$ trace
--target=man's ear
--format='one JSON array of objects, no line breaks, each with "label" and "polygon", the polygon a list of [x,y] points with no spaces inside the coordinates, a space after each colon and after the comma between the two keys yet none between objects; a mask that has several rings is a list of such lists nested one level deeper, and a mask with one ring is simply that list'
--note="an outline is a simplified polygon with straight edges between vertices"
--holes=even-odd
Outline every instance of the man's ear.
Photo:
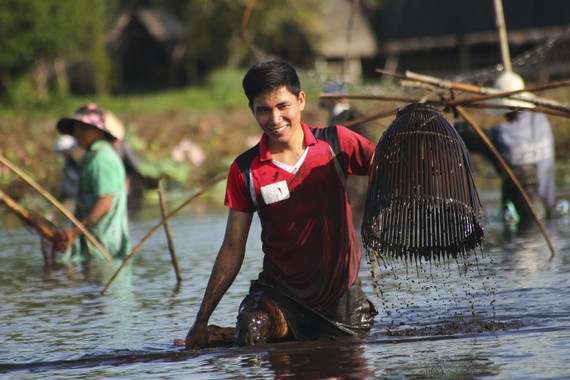
[{"label": "man's ear", "polygon": [[298,98],[299,105],[299,109],[302,111],[303,111],[306,103],[306,96],[304,92],[302,91],[300,91]]}]

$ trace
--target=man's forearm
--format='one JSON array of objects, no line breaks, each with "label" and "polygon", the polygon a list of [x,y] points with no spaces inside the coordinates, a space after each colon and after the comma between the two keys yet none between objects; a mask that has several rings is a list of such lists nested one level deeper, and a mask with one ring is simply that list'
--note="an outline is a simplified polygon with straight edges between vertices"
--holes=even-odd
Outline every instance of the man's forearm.
[{"label": "man's forearm", "polygon": [[236,259],[231,260],[231,255],[222,251],[218,256],[215,263],[205,292],[204,297],[195,321],[196,324],[206,324],[215,309],[235,279],[241,267],[243,255],[239,255]]}]

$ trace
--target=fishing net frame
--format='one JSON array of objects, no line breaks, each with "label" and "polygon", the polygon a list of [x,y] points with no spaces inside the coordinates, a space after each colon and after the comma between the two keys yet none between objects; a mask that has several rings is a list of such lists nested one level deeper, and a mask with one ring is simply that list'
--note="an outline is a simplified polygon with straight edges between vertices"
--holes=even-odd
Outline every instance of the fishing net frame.
[{"label": "fishing net frame", "polygon": [[465,256],[482,244],[484,239],[484,230],[482,222],[482,207],[476,187],[468,151],[457,131],[435,107],[421,103],[413,103],[398,111],[397,116],[382,135],[377,145],[372,165],[361,233],[368,260],[373,263],[377,260],[400,260],[410,262],[457,259]]}]

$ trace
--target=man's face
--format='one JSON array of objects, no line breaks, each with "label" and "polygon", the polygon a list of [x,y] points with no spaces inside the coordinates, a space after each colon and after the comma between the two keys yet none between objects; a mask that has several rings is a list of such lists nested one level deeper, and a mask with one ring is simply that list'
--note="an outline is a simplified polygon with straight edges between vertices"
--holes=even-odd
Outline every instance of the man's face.
[{"label": "man's face", "polygon": [[254,98],[253,103],[251,108],[254,116],[259,125],[271,141],[279,143],[286,143],[296,131],[300,128],[301,114],[305,105],[305,94],[301,91],[298,97],[293,94],[285,87],[281,87],[272,91],[260,94]]},{"label": "man's face", "polygon": [[75,122],[72,128],[72,135],[76,140],[79,147],[86,149],[95,141],[99,139],[104,138],[104,132],[95,127],[81,123],[82,122]]}]

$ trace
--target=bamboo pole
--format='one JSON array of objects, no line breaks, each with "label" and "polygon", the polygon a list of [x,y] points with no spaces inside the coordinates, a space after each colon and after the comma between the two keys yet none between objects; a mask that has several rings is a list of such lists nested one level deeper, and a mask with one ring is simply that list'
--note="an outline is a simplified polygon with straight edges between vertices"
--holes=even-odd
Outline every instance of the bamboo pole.
[{"label": "bamboo pole", "polygon": [[384,95],[362,94],[342,94],[338,93],[336,94],[332,93],[326,94],[322,93],[324,94],[320,94],[320,98],[325,99],[340,99],[345,98],[349,99],[370,100],[391,101],[407,103],[412,103],[417,101],[417,98],[404,96]]},{"label": "bamboo pole", "polygon": [[[377,68],[375,71],[382,74],[392,76],[403,80],[410,79],[419,82],[431,84],[439,88],[457,90],[471,93],[482,94],[486,92],[495,92],[496,94],[501,94],[501,92],[495,88],[485,87],[448,80],[431,76],[429,76],[408,71],[404,74],[399,73],[383,69]],[[508,95],[526,91],[533,93],[570,85],[570,80],[564,80],[556,82],[528,87],[522,90],[510,91],[502,93]],[[409,77],[408,75],[415,77],[421,76],[421,78],[415,79]]]},{"label": "bamboo pole", "polygon": [[513,182],[523,197],[535,221],[544,237],[551,252],[550,260],[554,257],[555,253],[554,247],[547,233],[543,224],[537,214],[526,192],[508,165],[484,132],[483,131],[460,106],[453,107],[463,119],[476,133],[485,143],[489,148],[494,156]]},{"label": "bamboo pole", "polygon": [[349,62],[351,57],[350,53],[350,49],[352,40],[352,36],[354,21],[359,4],[359,0],[353,0],[351,6],[345,37],[345,49],[343,59],[341,77],[344,82],[348,81],[347,80],[349,68]]},{"label": "bamboo pole", "polygon": [[390,116],[394,115],[397,111],[398,110],[389,110],[391,111],[386,111],[377,113],[372,115],[366,116],[351,120],[343,124],[345,127],[349,128],[357,124],[364,123],[370,121],[384,118]]},{"label": "bamboo pole", "polygon": [[245,36],[245,33],[249,20],[255,1],[256,0],[249,0],[247,5],[242,16],[242,17],[240,25],[240,36]]},{"label": "bamboo pole", "polygon": [[510,56],[509,47],[503,9],[502,0],[494,0],[495,19],[497,30],[499,34],[499,38],[501,54],[503,64],[505,72],[512,72],[512,65]]},{"label": "bamboo pole", "polygon": [[[167,240],[172,263],[174,268],[178,284],[182,283],[182,278],[179,267],[175,249],[173,241],[169,222],[165,220],[164,227]],[[158,192],[162,218],[166,218],[167,214],[166,203],[164,197],[163,187],[162,186],[163,182],[163,178],[160,178],[158,185]]]},{"label": "bamboo pole", "polygon": [[[440,94],[436,94],[439,99],[431,99],[427,97],[420,99],[408,97],[381,95],[359,94],[326,94],[321,97],[334,99],[343,98],[359,100],[366,100],[389,101],[408,103],[415,103],[417,102],[430,104],[442,107],[447,107],[453,105],[463,106],[467,108],[520,110],[520,107],[516,107],[498,104],[477,103],[474,98],[450,100],[443,98]],[[557,110],[541,106],[536,106],[533,108],[524,108],[530,112],[538,112],[561,117],[570,117],[570,107],[568,111]],[[383,112],[375,115],[368,116],[365,121],[369,121],[389,116]],[[491,98],[490,95],[487,99]]]},{"label": "bamboo pole", "polygon": [[53,241],[55,234],[53,230],[43,222],[34,216],[31,212],[20,205],[12,198],[5,193],[4,191],[0,190],[0,199],[6,206],[10,210],[27,224],[32,227],[36,229],[41,235]]},{"label": "bamboo pole", "polygon": [[6,166],[31,186],[41,195],[45,198],[52,204],[78,228],[85,236],[99,251],[105,260],[110,263],[113,259],[100,243],[79,220],[56,199],[48,192],[44,189],[35,181],[21,170],[14,164],[4,157],[0,151],[0,162]]},{"label": "bamboo pole", "polygon": [[[496,94],[501,92],[494,88],[484,87],[441,79],[436,77],[415,73],[410,71],[406,71],[405,78],[432,84],[445,89],[451,89],[480,94]],[[512,99],[523,101],[537,105],[547,107],[566,112],[570,114],[570,107],[553,101],[535,96],[523,96],[518,93],[530,90],[528,89],[524,89],[511,92],[514,93],[508,97]]]},{"label": "bamboo pole", "polygon": [[[25,223],[35,229],[42,236],[52,241],[54,240],[55,234],[52,229],[26,209],[17,203],[16,201],[1,190],[0,191],[0,199],[5,205],[11,211]],[[49,259],[48,257],[47,252],[42,247],[42,252],[44,260],[44,264],[47,266],[51,265],[50,259],[54,261],[53,252],[54,254],[53,248]]]},{"label": "bamboo pole", "polygon": [[114,281],[120,272],[126,265],[130,260],[154,232],[169,219],[176,214],[182,209],[213,187],[217,183],[226,178],[226,176],[219,176],[215,178],[196,193],[181,205],[164,218],[147,233],[139,243],[132,251],[123,261],[121,265],[114,274],[101,292],[103,295],[106,291]]}]

